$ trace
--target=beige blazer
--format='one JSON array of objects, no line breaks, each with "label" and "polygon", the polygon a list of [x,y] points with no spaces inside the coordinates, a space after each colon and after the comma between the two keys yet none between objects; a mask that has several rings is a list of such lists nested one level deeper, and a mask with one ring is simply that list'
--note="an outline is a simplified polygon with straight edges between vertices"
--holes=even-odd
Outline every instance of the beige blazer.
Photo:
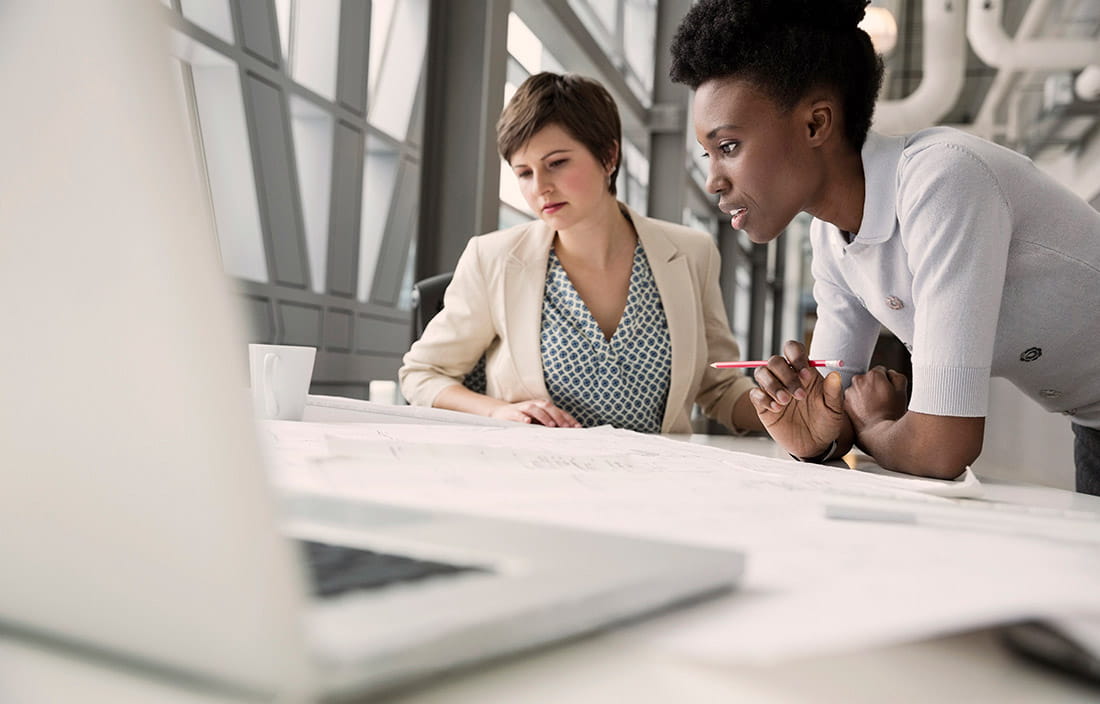
[{"label": "beige blazer", "polygon": [[[461,381],[482,355],[486,356],[487,395],[510,402],[550,398],[543,377],[540,347],[541,315],[548,257],[555,233],[540,220],[472,238],[461,256],[444,297],[444,306],[404,357],[399,377],[403,394],[412,405],[431,406],[440,391]],[[730,331],[718,283],[720,259],[717,248],[706,233],[639,215],[620,203],[632,221],[647,256],[665,310],[671,341],[671,378],[661,432],[691,433],[690,418],[693,402],[698,402],[706,415],[732,428],[732,409],[739,396],[755,385],[738,370],[716,370],[709,367],[709,362],[739,359],[739,349]]]}]

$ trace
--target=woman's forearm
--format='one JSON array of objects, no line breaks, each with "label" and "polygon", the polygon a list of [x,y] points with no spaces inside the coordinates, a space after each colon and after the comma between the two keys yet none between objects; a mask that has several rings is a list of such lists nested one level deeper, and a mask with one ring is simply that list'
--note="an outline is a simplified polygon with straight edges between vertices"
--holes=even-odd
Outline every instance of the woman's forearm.
[{"label": "woman's forearm", "polygon": [[883,468],[914,475],[946,479],[953,479],[960,475],[980,454],[984,429],[984,418],[968,418],[945,416],[936,416],[909,411],[896,420],[880,420],[859,430],[857,444]]}]

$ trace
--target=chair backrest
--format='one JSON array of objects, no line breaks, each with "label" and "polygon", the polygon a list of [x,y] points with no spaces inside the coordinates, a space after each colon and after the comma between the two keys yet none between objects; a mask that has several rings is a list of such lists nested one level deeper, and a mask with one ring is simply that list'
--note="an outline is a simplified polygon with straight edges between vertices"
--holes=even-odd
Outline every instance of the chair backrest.
[{"label": "chair backrest", "polygon": [[[444,294],[453,277],[453,272],[447,272],[423,279],[413,284],[414,321],[413,342],[420,338],[431,319],[443,309]],[[464,381],[466,387],[478,393],[486,393],[485,359],[483,355],[467,375]]]},{"label": "chair backrest", "polygon": [[428,323],[443,307],[443,299],[445,291],[452,279],[454,272],[447,272],[423,279],[413,284],[414,320],[413,342],[421,336]]}]

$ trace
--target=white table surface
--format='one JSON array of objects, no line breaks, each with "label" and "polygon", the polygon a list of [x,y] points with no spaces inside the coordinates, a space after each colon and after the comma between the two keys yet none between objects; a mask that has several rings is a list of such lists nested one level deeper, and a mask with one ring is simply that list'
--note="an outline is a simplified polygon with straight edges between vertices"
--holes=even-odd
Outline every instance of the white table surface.
[{"label": "white table surface", "polygon": [[[1005,649],[994,630],[980,630],[898,645],[759,665],[716,665],[648,648],[644,633],[650,620],[450,675],[382,698],[400,704],[512,703],[705,702],[736,701],[783,704],[806,703],[1013,702],[1100,702],[1100,690],[1018,658]],[[145,674],[10,637],[0,637],[0,703],[79,702],[206,704],[229,701],[213,694],[187,690],[172,682],[148,678]],[[1024,504],[1100,512],[1100,498],[1054,489],[983,480],[991,499]],[[680,439],[773,457],[777,447],[766,437],[692,436]],[[691,608],[658,616],[657,620],[682,618]],[[352,420],[355,416],[336,418],[326,410],[313,420]]]},{"label": "white table surface", "polygon": [[[987,477],[977,474],[985,490],[984,500],[1060,509],[1080,510],[1100,513],[1100,497],[1059,489]],[[694,434],[695,435],[669,436],[688,441],[735,451],[763,456],[784,458],[788,456],[769,437],[756,435],[743,437]],[[873,465],[873,460],[855,450],[850,456],[855,466]]]},{"label": "white table surface", "polygon": [[[1015,704],[1100,702],[1100,691],[1015,657],[1000,644],[994,632],[985,630],[867,651],[788,661],[764,666],[718,666],[660,655],[647,649],[627,627],[419,684],[416,688],[376,698],[397,704],[578,704],[618,702],[637,704],[748,702],[763,704],[920,704],[944,702]],[[237,701],[155,679],[19,641],[2,639],[0,643],[0,700],[7,704],[211,704]]]}]

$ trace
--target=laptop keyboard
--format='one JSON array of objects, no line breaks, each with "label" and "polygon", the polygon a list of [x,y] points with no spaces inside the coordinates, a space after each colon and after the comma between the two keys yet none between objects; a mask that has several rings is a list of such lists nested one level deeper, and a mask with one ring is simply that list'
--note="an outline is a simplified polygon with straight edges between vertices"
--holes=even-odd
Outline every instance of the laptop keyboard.
[{"label": "laptop keyboard", "polygon": [[417,581],[433,577],[469,572],[486,572],[485,568],[449,564],[372,551],[305,540],[298,540],[303,548],[311,576],[314,594],[323,597],[331,597],[351,591],[372,589],[403,582]]}]

